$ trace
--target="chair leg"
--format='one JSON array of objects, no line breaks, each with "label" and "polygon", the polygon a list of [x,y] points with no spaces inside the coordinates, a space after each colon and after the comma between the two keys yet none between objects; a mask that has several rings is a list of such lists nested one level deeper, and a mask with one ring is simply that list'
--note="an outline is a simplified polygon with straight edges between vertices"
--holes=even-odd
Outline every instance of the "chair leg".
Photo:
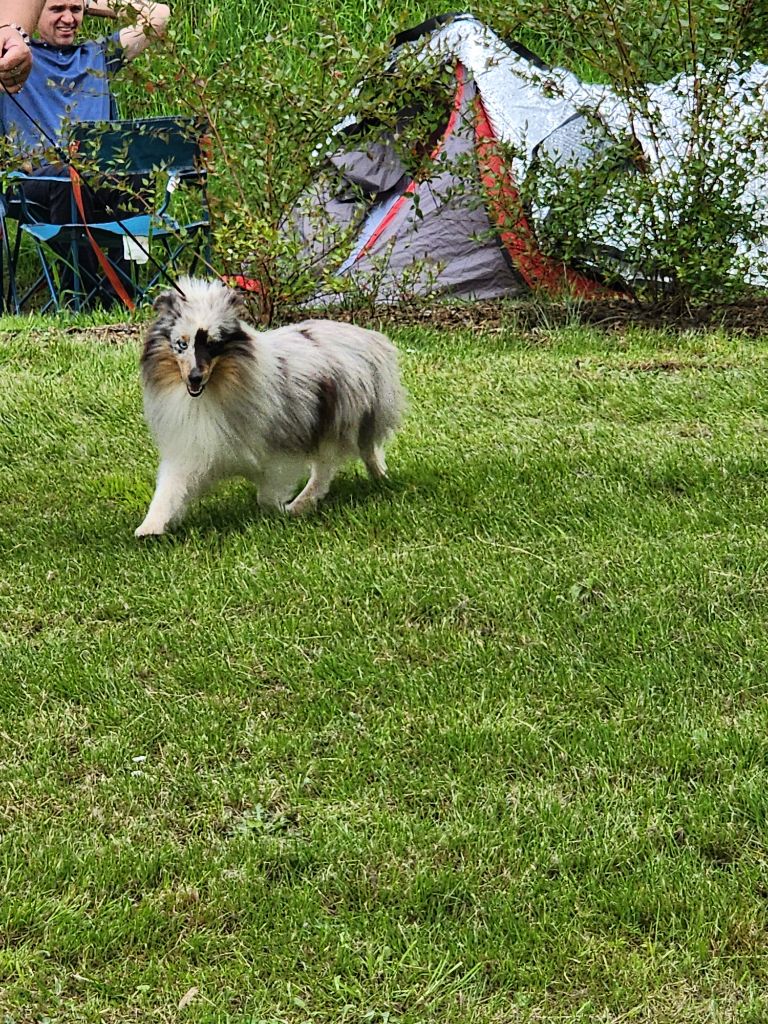
[{"label": "chair leg", "polygon": [[8,266],[7,276],[8,276],[7,288],[4,296],[3,305],[6,312],[19,313],[21,307],[16,282],[16,269],[18,265],[18,258],[20,250],[22,232],[17,224],[14,241],[12,247],[8,232],[6,221],[3,225],[3,236],[4,254],[7,260]]},{"label": "chair leg", "polygon": [[[132,296],[137,303],[142,295],[132,261],[128,263],[128,270],[121,264],[120,257],[122,253],[122,247],[113,249],[104,246],[103,250],[113,271],[117,278],[126,288],[128,294]],[[99,265],[98,273],[95,277],[95,283],[90,286],[83,278],[81,273],[81,286],[79,295],[80,303],[83,308],[88,308],[92,301],[102,298],[109,298],[115,301],[121,301],[116,291],[112,293],[109,288],[110,282]]]},{"label": "chair leg", "polygon": [[[61,303],[51,267],[40,244],[36,242],[36,247],[42,270],[43,276],[48,287],[49,293],[51,298],[44,308],[44,312],[52,304],[57,312],[61,310]],[[27,293],[27,297],[31,293]]]},{"label": "chair leg", "polygon": [[70,250],[71,266],[73,277],[73,290],[71,300],[74,307],[75,311],[79,312],[84,302],[82,276],[80,264],[78,247],[74,239],[70,244]]},{"label": "chair leg", "polygon": [[[9,275],[11,271],[10,261],[6,260],[7,240],[7,230],[4,221],[0,221],[0,232],[2,232],[2,238],[0,241],[0,312],[7,312],[7,302],[4,297],[4,272],[7,264]],[[11,290],[9,281],[9,295]]]}]

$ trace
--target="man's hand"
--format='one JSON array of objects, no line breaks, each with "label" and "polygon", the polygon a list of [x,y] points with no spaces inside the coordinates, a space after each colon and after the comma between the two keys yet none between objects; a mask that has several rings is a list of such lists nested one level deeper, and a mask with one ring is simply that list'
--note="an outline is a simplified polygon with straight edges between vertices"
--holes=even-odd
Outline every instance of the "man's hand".
[{"label": "man's hand", "polygon": [[19,30],[9,25],[0,26],[0,87],[9,93],[17,93],[25,82],[32,65],[32,55],[30,49]]}]

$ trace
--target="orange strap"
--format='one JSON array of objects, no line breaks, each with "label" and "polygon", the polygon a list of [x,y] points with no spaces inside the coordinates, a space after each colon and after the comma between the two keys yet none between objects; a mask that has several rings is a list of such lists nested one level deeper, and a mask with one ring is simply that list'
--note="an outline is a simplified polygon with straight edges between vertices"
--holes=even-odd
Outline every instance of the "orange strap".
[{"label": "orange strap", "polygon": [[117,294],[129,311],[134,311],[135,303],[126,291],[115,270],[93,236],[88,226],[85,214],[82,193],[82,180],[74,166],[70,163],[68,168],[74,199],[90,244],[105,275]]}]

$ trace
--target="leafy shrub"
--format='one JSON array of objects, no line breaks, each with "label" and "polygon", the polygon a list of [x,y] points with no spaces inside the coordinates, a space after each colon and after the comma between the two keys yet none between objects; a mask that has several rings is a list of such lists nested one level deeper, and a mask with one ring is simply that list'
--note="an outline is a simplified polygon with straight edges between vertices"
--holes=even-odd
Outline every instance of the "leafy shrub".
[{"label": "leafy shrub", "polygon": [[[628,277],[640,298],[672,297],[677,303],[736,296],[768,275],[768,221],[760,182],[766,180],[768,125],[764,113],[746,119],[745,110],[759,111],[765,83],[750,81],[744,68],[755,40],[753,0],[730,4],[710,4],[705,16],[690,5],[650,2],[643,10],[639,25],[637,5],[617,0],[589,0],[580,4],[556,3],[545,6],[549,18],[558,13],[572,20],[571,57],[588,54],[624,113],[625,132],[607,136],[598,119],[593,125],[593,150],[590,160],[566,164],[555,155],[539,161],[528,183],[528,201],[541,215],[541,244],[551,254],[573,264],[584,263],[608,275]],[[660,90],[652,85],[665,79],[674,66],[677,76],[666,85],[670,108],[658,102]]]}]

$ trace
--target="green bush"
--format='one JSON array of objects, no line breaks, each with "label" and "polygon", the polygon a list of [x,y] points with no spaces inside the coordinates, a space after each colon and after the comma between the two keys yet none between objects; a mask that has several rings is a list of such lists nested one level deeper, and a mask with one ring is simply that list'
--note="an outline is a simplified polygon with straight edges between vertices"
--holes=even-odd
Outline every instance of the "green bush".
[{"label": "green bush", "polygon": [[[750,197],[750,187],[765,178],[768,122],[763,117],[744,125],[738,118],[746,104],[759,105],[762,86],[750,85],[738,71],[748,61],[754,28],[752,2],[711,6],[707,17],[669,4],[650,3],[643,34],[633,22],[634,5],[608,0],[584,5],[573,22],[574,38],[583,42],[603,33],[592,49],[595,65],[628,111],[626,135],[603,142],[584,166],[561,166],[555,158],[534,168],[528,200],[548,212],[541,240],[546,250],[569,263],[584,262],[608,275],[630,276],[639,297],[687,303],[705,299],[730,298],[749,290],[749,280],[768,271],[764,241],[768,233],[768,221],[760,194]],[[675,65],[680,74],[673,87],[683,101],[680,122],[659,111],[648,84],[662,80]],[[615,245],[597,243],[608,224]],[[663,30],[661,13],[676,15]]]}]

